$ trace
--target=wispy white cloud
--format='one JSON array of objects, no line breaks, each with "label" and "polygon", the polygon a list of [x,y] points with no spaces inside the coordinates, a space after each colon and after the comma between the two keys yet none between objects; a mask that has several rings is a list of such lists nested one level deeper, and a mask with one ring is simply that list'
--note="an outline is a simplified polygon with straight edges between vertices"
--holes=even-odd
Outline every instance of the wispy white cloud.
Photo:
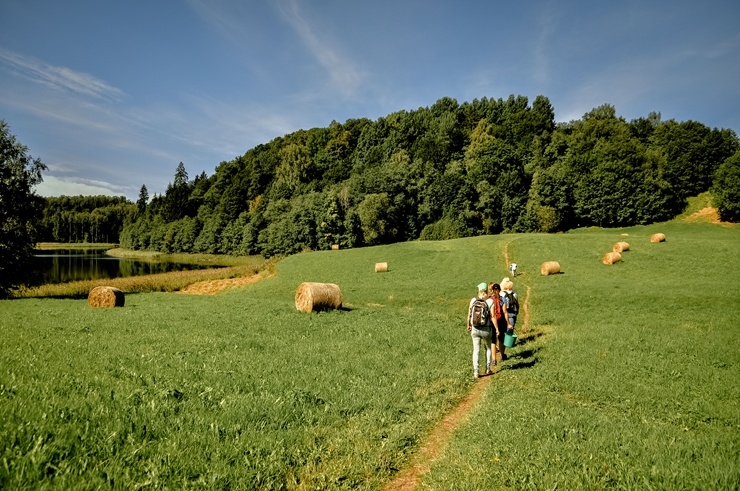
[{"label": "wispy white cloud", "polygon": [[540,15],[538,16],[534,50],[533,51],[533,80],[542,87],[546,87],[550,80],[550,76],[549,69],[552,56],[551,52],[552,36],[555,34],[557,26],[557,19],[551,4],[543,5]]},{"label": "wispy white cloud", "polygon": [[[736,61],[740,58],[740,32],[732,36],[710,45],[706,46],[700,55],[710,59],[718,59],[726,57],[729,57]],[[738,66],[735,62],[735,68]]]},{"label": "wispy white cloud", "polygon": [[[5,73],[0,90],[0,105],[39,122],[39,126],[49,130],[32,150],[49,168],[38,190],[43,195],[77,194],[134,195],[143,181],[155,192],[161,192],[172,175],[179,160],[185,162],[193,175],[203,170],[211,174],[220,161],[232,159],[256,145],[296,130],[301,126],[295,122],[296,112],[262,105],[255,101],[223,100],[219,97],[200,94],[182,94],[179,100],[147,105],[110,104],[100,97],[82,98],[74,96],[85,92],[80,89],[59,91],[60,85],[45,82],[34,84],[13,82],[13,77]],[[22,67],[36,67],[24,69],[26,74],[36,74],[37,79],[50,80],[53,73],[66,73],[61,70],[50,70],[48,64],[6,51],[0,51],[0,64],[5,63],[17,71]],[[137,102],[135,98],[128,97],[128,102]],[[99,180],[87,179],[94,174]]]},{"label": "wispy white cloud", "polygon": [[188,105],[197,115],[199,124],[187,128],[184,135],[191,144],[219,151],[232,156],[240,155],[253,146],[297,130],[301,124],[294,120],[299,116],[293,111],[282,111],[279,106],[264,106],[257,102],[223,101],[211,96],[199,95],[191,95],[186,98]]},{"label": "wispy white cloud", "polygon": [[14,73],[28,80],[49,86],[58,90],[69,91],[74,93],[99,99],[117,100],[124,96],[122,91],[88,74],[78,72],[66,67],[54,66],[43,62],[32,57],[20,54],[0,47],[0,62],[11,68]]},{"label": "wispy white cloud", "polygon": [[130,195],[132,194],[130,189],[124,187],[112,185],[108,182],[70,177],[57,177],[53,175],[44,174],[42,183],[38,184],[35,189],[36,193],[41,196],[50,197],[60,196],[95,195],[113,196]]},{"label": "wispy white cloud", "polygon": [[[639,56],[627,57],[593,71],[584,71],[578,80],[568,81],[559,92],[562,100],[556,102],[555,107],[564,110],[558,112],[558,121],[578,119],[593,108],[606,103],[614,105],[619,113],[628,119],[646,116],[651,110],[670,114],[663,106],[664,101],[674,99],[682,93],[691,93],[694,87],[705,87],[707,92],[729,81],[736,80],[740,70],[738,51],[740,44],[740,34],[730,38],[700,46],[693,46],[665,51],[649,51]],[[677,118],[692,117],[686,113],[691,103],[687,102],[678,106]],[[736,83],[732,88],[723,88],[722,92],[740,96]],[[724,77],[716,77],[720,73],[724,73]],[[694,66],[693,70],[685,69]]]},{"label": "wispy white cloud", "polygon": [[329,41],[322,39],[302,14],[298,3],[294,0],[287,0],[278,3],[280,12],[283,17],[294,30],[314,57],[327,71],[335,87],[346,96],[352,95],[361,85],[364,77],[353,61],[343,56],[335,46]]},{"label": "wispy white cloud", "polygon": [[187,0],[187,3],[194,12],[204,21],[223,37],[236,41],[240,41],[240,35],[244,30],[244,25],[240,18],[240,15],[236,15],[232,10],[224,8],[221,2],[210,0]]}]

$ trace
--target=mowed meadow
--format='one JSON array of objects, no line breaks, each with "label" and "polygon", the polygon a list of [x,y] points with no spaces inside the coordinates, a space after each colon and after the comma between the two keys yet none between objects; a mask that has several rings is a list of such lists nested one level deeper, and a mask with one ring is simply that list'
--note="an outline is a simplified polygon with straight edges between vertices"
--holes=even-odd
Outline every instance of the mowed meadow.
[{"label": "mowed meadow", "polygon": [[[418,241],[361,249],[312,252],[286,257],[275,266],[275,274],[250,285],[207,296],[166,293],[127,294],[123,308],[91,309],[84,299],[17,299],[0,302],[0,489],[380,489],[408,464],[432,429],[478,384],[483,384],[481,395],[419,480],[419,489],[737,489],[740,473],[740,227],[678,221],[621,229],[583,229],[564,234],[515,234],[440,241]],[[472,380],[470,339],[463,321],[468,302],[480,281],[499,281],[507,275],[505,257],[520,264],[515,286],[526,309],[519,318],[520,342],[493,376]],[[295,290],[304,281],[336,283],[345,303],[342,310],[308,314],[295,310]],[[622,261],[607,267],[600,259],[619,240],[631,244]],[[540,262],[559,261],[562,274],[540,276]],[[652,244],[648,237],[657,231],[666,234],[666,242]],[[376,262],[388,262],[388,272],[374,273]]]}]

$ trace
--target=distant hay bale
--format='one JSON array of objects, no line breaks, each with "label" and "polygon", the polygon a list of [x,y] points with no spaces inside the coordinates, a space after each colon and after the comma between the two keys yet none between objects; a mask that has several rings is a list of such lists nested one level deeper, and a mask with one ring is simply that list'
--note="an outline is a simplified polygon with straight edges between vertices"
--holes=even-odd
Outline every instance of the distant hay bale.
[{"label": "distant hay bale", "polygon": [[607,265],[611,265],[622,260],[622,255],[618,252],[610,252],[603,255],[602,260],[603,264]]},{"label": "distant hay bale", "polygon": [[95,308],[104,307],[123,307],[125,303],[125,297],[123,292],[119,289],[108,286],[99,286],[94,288],[89,292],[88,299],[88,305]]},{"label": "distant hay bale", "polygon": [[388,270],[388,264],[387,262],[384,262],[380,263],[376,263],[375,266],[375,271],[376,273],[381,272],[387,272]]},{"label": "distant hay bale", "polygon": [[655,233],[657,234],[653,234],[650,238],[651,243],[658,243],[663,242],[666,240],[666,236],[662,233]]},{"label": "distant hay bale", "polygon": [[560,264],[556,261],[546,261],[541,264],[541,274],[544,276],[560,273]]},{"label": "distant hay bale", "polygon": [[616,242],[613,246],[613,251],[619,253],[630,250],[630,246],[628,242],[618,241],[620,242]]},{"label": "distant hay bale", "polygon": [[298,310],[304,312],[310,312],[333,309],[340,309],[342,306],[342,296],[340,288],[336,284],[311,282],[305,282],[300,284],[296,292],[295,299],[295,305]]},{"label": "distant hay bale", "polygon": [[339,250],[340,247],[339,244],[333,244],[331,247],[332,250]]}]

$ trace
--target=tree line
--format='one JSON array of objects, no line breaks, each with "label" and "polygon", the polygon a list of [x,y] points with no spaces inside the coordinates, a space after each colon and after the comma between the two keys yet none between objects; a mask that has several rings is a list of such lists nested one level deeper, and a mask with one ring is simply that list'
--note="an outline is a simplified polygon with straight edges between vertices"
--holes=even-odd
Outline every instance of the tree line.
[{"label": "tree line", "polygon": [[[426,109],[396,112],[373,121],[363,118],[331,123],[328,127],[300,130],[255,147],[231,161],[220,163],[211,177],[202,174],[190,181],[183,163],[178,164],[175,177],[163,195],[155,195],[150,202],[143,185],[135,219],[125,224],[119,238],[123,247],[164,251],[274,255],[329,248],[335,244],[342,248],[420,239],[441,239],[508,232],[553,232],[588,226],[617,227],[671,220],[685,208],[688,198],[711,188],[720,166],[740,151],[737,135],[730,129],[712,129],[699,122],[662,121],[658,112],[628,122],[609,104],[598,106],[574,122],[555,124],[553,107],[545,96],[537,96],[530,106],[528,97],[510,95],[508,99],[478,99],[460,104],[447,96]],[[738,201],[729,195],[720,211],[729,220]],[[737,173],[729,172],[729,187],[737,186]],[[723,181],[716,194],[721,201],[728,184]]]},{"label": "tree line", "polygon": [[0,126],[0,298],[22,284],[35,241],[76,242],[118,242],[127,248],[189,252],[277,255],[339,246],[343,248],[419,239],[441,239],[508,232],[553,232],[588,226],[616,227],[670,220],[684,209],[688,198],[710,189],[721,220],[740,222],[740,144],[733,130],[710,128],[697,121],[662,121],[658,112],[627,122],[609,103],[593,109],[578,120],[555,124],[553,107],[545,96],[537,96],[530,106],[528,98],[511,95],[508,99],[484,98],[462,103],[446,96],[429,107],[393,113],[374,121],[364,118],[331,123],[328,127],[300,130],[259,145],[230,161],[221,162],[210,177],[203,173],[190,180],[183,163],[178,164],[174,178],[164,193],[150,198],[145,184],[135,204],[122,197],[89,196],[42,198],[33,192],[47,167],[16,139],[3,119]]},{"label": "tree line", "polygon": [[137,207],[124,197],[94,196],[62,196],[43,199],[42,220],[39,222],[37,240],[41,242],[86,243],[119,243],[119,237],[125,223],[131,222],[136,219]]}]

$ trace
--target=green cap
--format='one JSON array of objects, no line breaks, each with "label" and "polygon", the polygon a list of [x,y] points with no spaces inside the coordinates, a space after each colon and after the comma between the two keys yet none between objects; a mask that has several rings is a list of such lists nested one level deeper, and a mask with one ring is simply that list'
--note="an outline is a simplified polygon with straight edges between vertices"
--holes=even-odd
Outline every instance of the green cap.
[{"label": "green cap", "polygon": [[487,283],[485,282],[479,283],[477,287],[479,291],[486,291],[488,287]]}]

